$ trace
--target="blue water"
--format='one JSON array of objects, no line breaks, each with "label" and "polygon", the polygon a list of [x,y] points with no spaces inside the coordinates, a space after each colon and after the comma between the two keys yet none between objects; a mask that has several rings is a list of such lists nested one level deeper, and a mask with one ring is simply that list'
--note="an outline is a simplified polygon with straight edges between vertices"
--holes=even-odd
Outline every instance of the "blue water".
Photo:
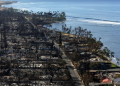
[{"label": "blue water", "polygon": [[[58,23],[54,23],[52,24],[52,28],[56,28],[60,30],[62,29],[62,25],[67,24],[67,27],[73,26],[72,27],[73,30],[76,27],[80,26],[85,29],[86,28],[92,32],[93,36],[97,38],[98,41],[99,37],[101,37],[101,39],[102,43],[103,41],[104,47],[108,47],[111,51],[115,52],[115,57],[119,58],[120,59],[120,23],[120,1],[116,0],[112,1],[114,0],[73,0],[75,1],[71,0],[18,0],[18,3],[13,4],[9,5],[4,5],[7,7],[11,7],[20,9],[25,10],[33,10],[34,12],[41,11],[45,12],[52,11],[57,11],[61,12],[63,11],[66,13],[67,19],[65,22]],[[10,1],[12,0],[8,0]]]}]

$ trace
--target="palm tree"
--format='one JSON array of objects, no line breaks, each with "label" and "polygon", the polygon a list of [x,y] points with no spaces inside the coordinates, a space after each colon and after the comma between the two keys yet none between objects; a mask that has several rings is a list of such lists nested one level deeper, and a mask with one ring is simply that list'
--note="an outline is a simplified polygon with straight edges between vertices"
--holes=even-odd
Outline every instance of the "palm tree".
[{"label": "palm tree", "polygon": [[91,31],[88,31],[89,38],[91,38],[93,35],[92,36]]},{"label": "palm tree", "polygon": [[65,12],[61,12],[61,16],[62,20],[65,19],[66,19],[66,15]]},{"label": "palm tree", "polygon": [[117,62],[118,66],[119,65],[119,61],[120,59],[118,58],[116,58]]},{"label": "palm tree", "polygon": [[93,35],[92,34],[88,34],[90,35],[90,37],[91,39]]},{"label": "palm tree", "polygon": [[99,40],[99,42],[101,38],[100,36]]},{"label": "palm tree", "polygon": [[32,9],[31,11],[31,15],[33,13]]},{"label": "palm tree", "polygon": [[[109,50],[106,46],[103,50],[105,54],[109,57],[110,57],[110,50]],[[113,51],[111,54],[114,54]]]},{"label": "palm tree", "polygon": [[64,33],[64,26],[62,24],[62,30]]},{"label": "palm tree", "polygon": [[78,32],[78,36],[81,36],[81,33],[82,29],[79,25]]},{"label": "palm tree", "polygon": [[77,33],[77,28],[75,28],[75,36],[76,38],[78,31]]},{"label": "palm tree", "polygon": [[87,39],[89,35],[89,31],[87,31],[86,36],[87,34]]},{"label": "palm tree", "polygon": [[37,12],[39,16],[39,20],[40,18],[41,13],[39,11]]},{"label": "palm tree", "polygon": [[110,54],[112,59],[114,56],[114,52],[111,52]]},{"label": "palm tree", "polygon": [[41,10],[40,15],[43,15],[43,12]]}]

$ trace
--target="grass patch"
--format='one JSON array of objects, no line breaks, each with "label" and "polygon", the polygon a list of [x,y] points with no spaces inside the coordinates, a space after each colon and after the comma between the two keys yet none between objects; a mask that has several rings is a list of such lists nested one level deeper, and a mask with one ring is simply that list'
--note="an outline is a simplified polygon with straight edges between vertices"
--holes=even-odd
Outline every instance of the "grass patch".
[{"label": "grass patch", "polygon": [[111,63],[111,67],[120,67],[115,64]]},{"label": "grass patch", "polygon": [[111,67],[116,67],[116,65],[114,64],[112,64]]}]

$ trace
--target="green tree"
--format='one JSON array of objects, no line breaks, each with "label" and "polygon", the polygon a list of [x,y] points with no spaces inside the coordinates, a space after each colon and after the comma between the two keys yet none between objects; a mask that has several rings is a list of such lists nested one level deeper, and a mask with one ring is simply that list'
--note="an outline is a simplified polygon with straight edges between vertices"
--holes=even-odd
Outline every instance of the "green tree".
[{"label": "green tree", "polygon": [[114,52],[111,52],[110,54],[112,59],[114,56]]},{"label": "green tree", "polygon": [[103,51],[105,52],[103,53],[109,57],[110,57],[110,50],[106,47],[104,47]]},{"label": "green tree", "polygon": [[117,62],[118,66],[119,65],[119,61],[120,59],[118,58],[116,58]]}]

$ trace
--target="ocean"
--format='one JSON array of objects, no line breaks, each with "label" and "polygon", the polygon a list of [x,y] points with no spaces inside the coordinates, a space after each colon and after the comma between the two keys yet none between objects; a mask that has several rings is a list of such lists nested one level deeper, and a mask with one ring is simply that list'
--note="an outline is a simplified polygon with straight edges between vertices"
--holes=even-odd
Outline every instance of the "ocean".
[{"label": "ocean", "polygon": [[[116,0],[112,1],[114,0],[73,0],[75,1],[71,0],[18,0],[18,3],[16,3],[8,5],[3,5],[6,7],[10,7],[17,8],[23,10],[29,10],[29,11],[33,10],[33,12],[44,11],[42,12],[56,11],[63,12],[63,10],[66,14],[66,21],[58,23],[53,23],[51,29],[56,28],[60,30],[62,29],[62,25],[65,25],[66,23],[67,27],[73,26],[72,27],[73,30],[75,27],[79,27],[79,26],[92,32],[94,38],[95,36],[97,40],[101,37],[101,40],[104,45],[103,47],[107,47],[112,51],[115,53],[115,57],[120,59],[120,1]],[[116,61],[114,58],[113,61],[114,62],[116,63]],[[8,0],[6,1],[10,1],[12,0]]]}]

